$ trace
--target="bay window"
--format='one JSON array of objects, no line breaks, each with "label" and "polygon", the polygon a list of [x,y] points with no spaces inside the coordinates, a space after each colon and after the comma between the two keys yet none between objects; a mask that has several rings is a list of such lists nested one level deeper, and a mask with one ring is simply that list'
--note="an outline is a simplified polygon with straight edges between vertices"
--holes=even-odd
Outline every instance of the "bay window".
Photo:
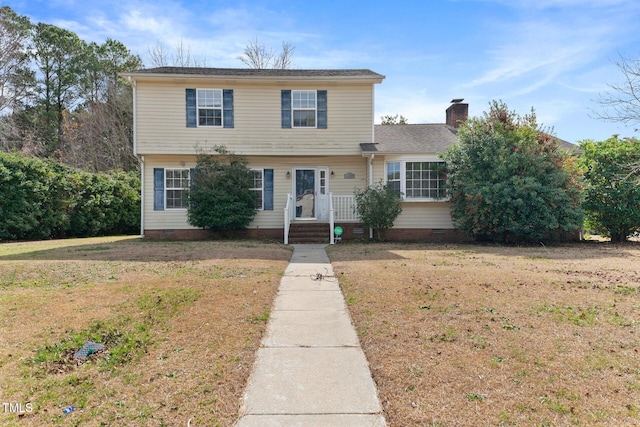
[{"label": "bay window", "polygon": [[404,160],[402,161],[387,162],[386,167],[386,183],[394,190],[402,193],[405,200],[441,201],[447,199],[446,182],[446,164],[442,161],[412,161]]}]

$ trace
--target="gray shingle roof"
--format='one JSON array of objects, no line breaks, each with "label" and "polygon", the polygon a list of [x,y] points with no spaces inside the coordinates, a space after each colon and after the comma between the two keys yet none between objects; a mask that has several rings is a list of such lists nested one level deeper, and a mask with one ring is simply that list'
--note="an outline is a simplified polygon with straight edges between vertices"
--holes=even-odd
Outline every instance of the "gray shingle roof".
[{"label": "gray shingle roof", "polygon": [[438,153],[444,151],[450,145],[458,140],[455,129],[445,124],[408,124],[404,125],[376,125],[375,130],[374,143],[368,143],[360,144],[363,153],[396,153],[400,154],[405,153]]},{"label": "gray shingle roof", "polygon": [[[373,153],[388,154],[437,154],[443,152],[452,144],[458,141],[456,129],[445,124],[408,124],[404,125],[375,125],[374,143],[364,143],[360,144],[363,154]],[[556,138],[561,148],[572,153],[579,148],[575,145],[561,139]]]},{"label": "gray shingle roof", "polygon": [[157,67],[123,74],[128,75],[189,75],[196,76],[260,78],[277,77],[302,78],[365,78],[384,79],[383,75],[374,72],[368,69],[262,69],[240,68],[211,68],[189,67]]}]

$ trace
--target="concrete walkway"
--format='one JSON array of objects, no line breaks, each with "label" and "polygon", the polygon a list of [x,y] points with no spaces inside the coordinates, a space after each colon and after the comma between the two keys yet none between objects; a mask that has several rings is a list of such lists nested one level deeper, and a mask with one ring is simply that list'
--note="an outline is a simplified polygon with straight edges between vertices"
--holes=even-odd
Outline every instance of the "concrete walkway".
[{"label": "concrete walkway", "polygon": [[386,426],[369,367],[348,314],[342,293],[323,245],[293,245],[294,251],[281,283],[265,336],[258,351],[253,373],[246,389],[238,427],[288,427],[292,426],[329,427],[382,427]]}]

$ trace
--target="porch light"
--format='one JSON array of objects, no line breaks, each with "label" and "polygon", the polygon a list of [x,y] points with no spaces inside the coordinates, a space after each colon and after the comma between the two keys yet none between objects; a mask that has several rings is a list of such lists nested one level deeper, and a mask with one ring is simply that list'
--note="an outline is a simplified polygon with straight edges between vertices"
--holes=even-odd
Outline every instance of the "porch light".
[{"label": "porch light", "polygon": [[332,178],[336,177],[335,176],[333,169],[330,174],[330,177]]},{"label": "porch light", "polygon": [[289,179],[291,178],[291,174],[290,171],[287,171],[286,174],[286,178]]}]

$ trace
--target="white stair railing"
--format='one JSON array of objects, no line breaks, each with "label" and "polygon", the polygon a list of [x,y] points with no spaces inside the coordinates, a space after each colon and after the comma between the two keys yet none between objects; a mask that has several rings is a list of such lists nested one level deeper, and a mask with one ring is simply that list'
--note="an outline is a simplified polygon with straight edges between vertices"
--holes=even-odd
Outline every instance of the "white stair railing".
[{"label": "white stair railing", "polygon": [[329,212],[330,234],[330,244],[335,244],[334,227],[334,212],[333,201],[333,197],[332,193],[329,193]]},{"label": "white stair railing", "polygon": [[348,222],[358,222],[358,218],[359,219],[355,210],[355,195],[336,195],[331,197],[332,206],[335,211],[335,220],[339,221]]},{"label": "white stair railing", "polygon": [[291,221],[291,215],[292,197],[291,193],[287,193],[287,199],[286,204],[284,210],[284,244],[288,246],[289,232]]}]

